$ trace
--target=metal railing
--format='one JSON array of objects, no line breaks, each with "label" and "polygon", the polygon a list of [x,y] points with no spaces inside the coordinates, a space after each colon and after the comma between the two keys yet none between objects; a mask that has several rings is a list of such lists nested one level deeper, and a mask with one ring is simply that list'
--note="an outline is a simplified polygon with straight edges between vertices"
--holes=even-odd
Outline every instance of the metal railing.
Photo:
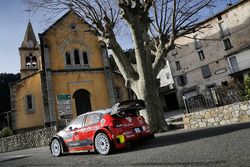
[{"label": "metal railing", "polygon": [[184,98],[184,101],[187,112],[193,112],[200,111],[206,109],[213,108],[217,107],[231,104],[243,101],[243,98],[242,98],[239,90],[237,89],[223,89],[223,90],[220,88],[214,88],[208,91],[204,91],[203,93],[196,96],[191,97],[187,99]]}]

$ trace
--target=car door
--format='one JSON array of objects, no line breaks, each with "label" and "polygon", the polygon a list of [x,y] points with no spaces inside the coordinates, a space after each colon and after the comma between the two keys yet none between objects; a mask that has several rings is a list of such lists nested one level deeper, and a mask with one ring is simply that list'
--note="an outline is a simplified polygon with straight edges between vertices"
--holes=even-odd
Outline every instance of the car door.
[{"label": "car door", "polygon": [[72,129],[72,141],[70,149],[70,151],[75,151],[92,150],[93,148],[93,140],[92,142],[93,134],[94,136],[96,130],[98,129],[99,125],[98,125],[101,115],[100,113],[88,113],[90,114],[85,114],[83,118],[82,117],[83,123],[80,125],[82,125],[80,128],[78,127],[74,129]]},{"label": "car door", "polygon": [[99,127],[99,124],[98,124],[101,118],[102,114],[100,113],[93,113],[86,115],[84,126],[81,136],[83,139],[92,143],[93,142],[92,139],[97,129],[98,131]]},{"label": "car door", "polygon": [[69,151],[76,151],[80,149],[81,145],[79,141],[79,132],[83,126],[84,120],[84,115],[80,115],[82,116],[79,116],[70,123],[67,127],[65,131],[66,131],[66,135],[64,136],[64,140],[69,149]]},{"label": "car door", "polygon": [[79,148],[77,148],[78,151],[89,150],[93,149],[92,148],[92,142],[88,132],[89,131],[89,127],[86,127],[86,122],[88,126],[89,125],[89,121],[91,121],[88,116],[89,115],[90,115],[92,114],[88,114],[86,115],[84,115],[82,127],[79,129],[78,129],[75,131],[73,137],[74,135],[74,140],[79,144]]}]

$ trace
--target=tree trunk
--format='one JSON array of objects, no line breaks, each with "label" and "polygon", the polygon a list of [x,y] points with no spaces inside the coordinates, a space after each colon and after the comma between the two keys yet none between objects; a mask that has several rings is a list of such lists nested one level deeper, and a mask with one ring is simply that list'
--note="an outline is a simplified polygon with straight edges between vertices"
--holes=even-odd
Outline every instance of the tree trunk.
[{"label": "tree trunk", "polygon": [[141,113],[146,120],[150,127],[150,130],[153,132],[160,132],[167,131],[168,129],[167,124],[166,124],[160,99],[158,94],[156,80],[153,80],[151,79],[145,82],[144,80],[138,80],[134,85],[132,88],[136,94],[138,98],[139,99],[143,99],[145,102],[146,106],[146,110],[142,110]]},{"label": "tree trunk", "polygon": [[[152,63],[152,59],[150,47],[150,38],[148,34],[149,23],[147,18],[140,18],[139,15],[137,20],[130,20],[130,24],[131,32],[134,44],[135,51],[136,65],[136,69],[139,76],[137,80],[134,80],[131,86],[138,98],[144,100],[146,104],[146,110],[142,111],[141,113],[144,117],[148,123],[152,132],[160,132],[168,130],[165,120],[161,103],[158,93],[158,88],[155,75],[153,73]],[[138,21],[141,24],[137,24]]]}]

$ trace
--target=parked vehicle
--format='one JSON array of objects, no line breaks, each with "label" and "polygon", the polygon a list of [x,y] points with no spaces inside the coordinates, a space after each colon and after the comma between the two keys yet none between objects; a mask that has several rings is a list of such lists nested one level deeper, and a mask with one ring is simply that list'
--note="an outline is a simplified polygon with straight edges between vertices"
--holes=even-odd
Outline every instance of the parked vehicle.
[{"label": "parked vehicle", "polygon": [[145,138],[151,138],[155,135],[149,131],[149,127],[144,118],[139,115],[139,111],[145,108],[145,104],[143,100],[135,100],[131,101],[126,101],[119,103],[115,104],[112,108],[103,110],[94,111],[83,114],[72,120],[66,128],[60,131],[51,139],[50,146],[51,153],[55,156],[59,156],[65,153],[70,153],[77,152],[94,150],[100,154],[105,155],[109,154],[115,149],[121,149],[125,147],[127,143]]}]

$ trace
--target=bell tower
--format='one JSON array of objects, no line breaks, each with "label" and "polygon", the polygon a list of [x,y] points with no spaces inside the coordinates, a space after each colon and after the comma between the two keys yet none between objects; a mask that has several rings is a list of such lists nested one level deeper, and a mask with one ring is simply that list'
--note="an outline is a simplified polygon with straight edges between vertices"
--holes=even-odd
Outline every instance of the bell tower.
[{"label": "bell tower", "polygon": [[21,67],[20,71],[21,73],[21,78],[23,78],[33,74],[34,73],[40,70],[41,66],[41,59],[40,52],[40,48],[35,36],[31,22],[29,21],[27,26],[24,38],[22,42],[21,47],[19,47],[19,51]]}]

